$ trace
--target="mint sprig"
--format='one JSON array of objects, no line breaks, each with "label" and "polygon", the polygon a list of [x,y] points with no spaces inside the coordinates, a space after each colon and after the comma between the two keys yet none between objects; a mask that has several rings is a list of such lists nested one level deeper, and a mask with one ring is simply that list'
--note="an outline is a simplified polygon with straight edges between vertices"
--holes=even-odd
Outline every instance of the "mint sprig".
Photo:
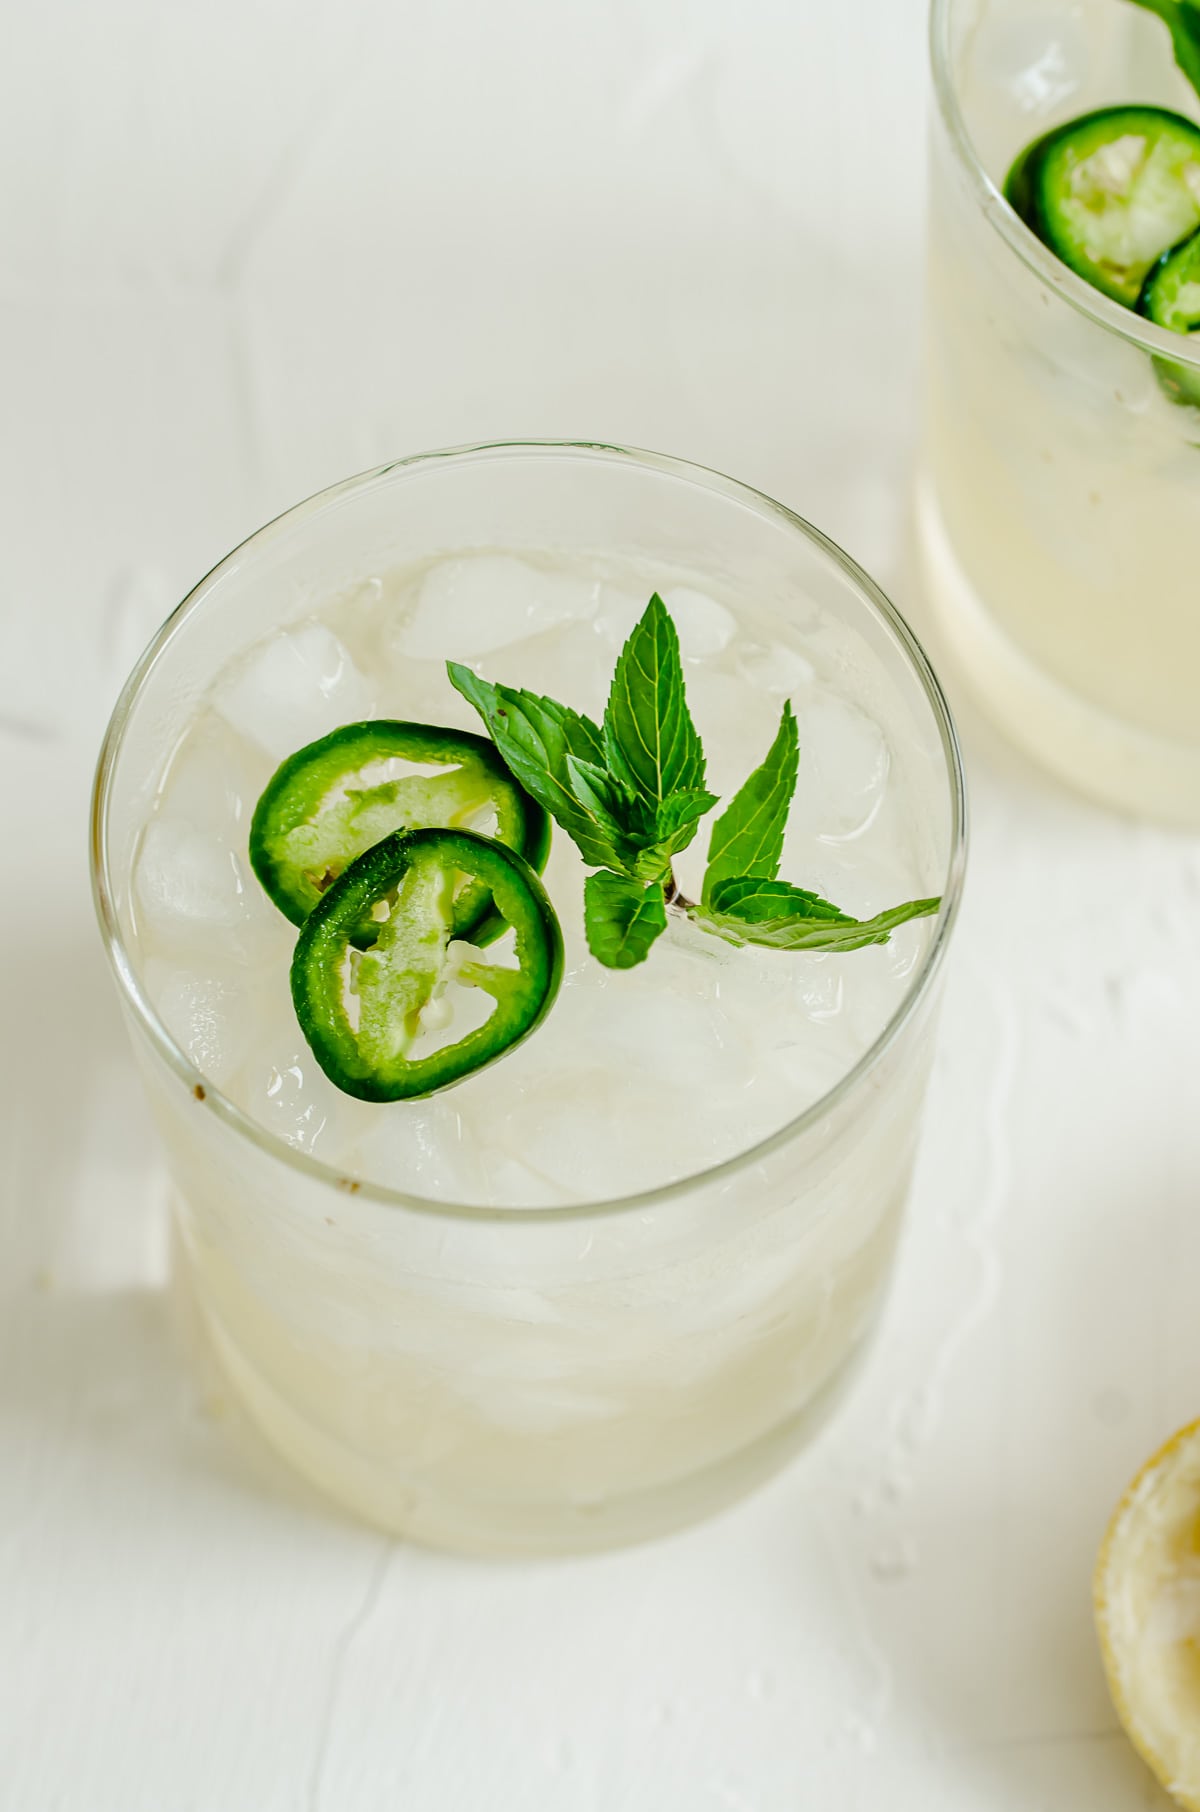
[{"label": "mint sprig", "polygon": [[662,882],[646,884],[615,872],[601,871],[588,876],[585,886],[585,927],[589,949],[599,962],[610,968],[630,968],[645,960],[651,946],[668,925]]},{"label": "mint sprig", "polygon": [[702,746],[688,707],[676,629],[656,593],[620,654],[602,727],[554,700],[486,681],[458,663],[447,663],[450,680],[479,713],[515,777],[576,843],[587,864],[643,885],[670,881],[672,858],[693,841],[702,818],[719,801],[704,788],[705,766]]},{"label": "mint sprig", "polygon": [[603,867],[622,860],[609,820],[588,797],[579,795],[571,764],[604,763],[604,734],[591,720],[548,698],[526,691],[489,683],[461,664],[449,662],[446,667],[452,684],[478,710],[500,754],[515,777],[575,841],[588,865]]},{"label": "mint sprig", "polygon": [[459,663],[446,664],[453,686],[477,709],[511,772],[577,845],[592,873],[585,884],[585,928],[590,951],[605,967],[636,967],[666,928],[668,906],[686,913],[703,929],[730,942],[791,950],[848,950],[886,941],[897,925],[938,911],[940,899],[913,901],[861,922],[814,894],[777,879],[788,816],[799,773],[799,730],[789,702],[770,750],[713,824],[700,902],[685,900],[674,881],[672,859],[695,839],[701,821],[720,801],[706,789],[704,749],[689,710],[677,631],[657,592],[621,650],[601,726],[552,699],[486,681]]},{"label": "mint sprig", "polygon": [[1166,24],[1171,35],[1176,63],[1196,91],[1200,94],[1200,7],[1192,0],[1132,0],[1132,3],[1154,14]]},{"label": "mint sprig", "polygon": [[888,941],[892,931],[910,920],[936,913],[941,899],[914,900],[861,922],[814,894],[777,880],[751,876],[723,882],[715,889],[710,906],[697,908],[692,915],[699,923],[731,942],[785,950],[847,951]]},{"label": "mint sprig", "polygon": [[751,875],[775,878],[781,861],[787,820],[798,777],[799,757],[798,726],[789,700],[784,704],[779,731],[763,763],[752,773],[713,826],[701,901],[709,903],[715,890],[728,879]]},{"label": "mint sprig", "polygon": [[627,640],[618,659],[604,717],[605,750],[610,772],[637,796],[656,808],[677,793],[704,788],[705,762],[700,739],[688,708],[677,632],[663,601],[656,592]]}]

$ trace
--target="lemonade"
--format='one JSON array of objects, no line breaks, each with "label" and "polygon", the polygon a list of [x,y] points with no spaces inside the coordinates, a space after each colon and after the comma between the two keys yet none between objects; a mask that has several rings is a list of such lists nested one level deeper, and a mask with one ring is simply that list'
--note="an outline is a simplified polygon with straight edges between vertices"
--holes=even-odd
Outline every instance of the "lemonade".
[{"label": "lemonade", "polygon": [[934,59],[939,108],[933,155],[925,453],[917,518],[929,589],[947,640],[976,692],[1014,737],[1072,783],[1118,805],[1189,823],[1200,823],[1200,619],[1192,604],[1192,550],[1200,524],[1200,412],[1159,381],[1166,347],[1179,375],[1200,370],[1196,342],[1170,335],[1081,281],[1038,242],[997,193],[1015,157],[1045,129],[1099,107],[1152,102],[1200,120],[1200,102],[1173,65],[1170,39],[1158,20],[1125,0],[1032,0],[1016,8],[999,0],[939,0],[934,17]]},{"label": "lemonade", "polygon": [[[854,570],[773,505],[690,469],[601,450],[529,448],[414,462],[314,500],[229,557],[177,616],[118,716],[98,787],[101,904],[174,1179],[180,1247],[205,1324],[227,1373],[270,1439],[325,1489],[384,1526],[446,1545],[525,1551],[630,1540],[711,1509],[775,1465],[803,1435],[872,1323],[895,1249],[929,1063],[934,973],[958,886],[961,800],[951,734],[936,690],[906,634]],[[246,858],[251,814],[281,760],[346,723],[397,719],[468,732],[479,722],[446,677],[447,659],[599,715],[617,654],[654,590],[677,626],[690,709],[705,740],[712,791],[730,795],[764,757],[786,698],[799,726],[800,775],[784,837],[783,873],[861,919],[918,894],[945,894],[941,916],[904,924],[882,945],[840,953],[736,947],[674,909],[648,960],[626,971],[598,963],[584,938],[584,860],[556,827],[542,881],[562,927],[562,988],[542,1024],[496,1063],[420,1100],[356,1100],[323,1074],[299,1026],[287,982],[297,930],[266,897]],[[676,863],[680,894],[700,895],[706,830]],[[463,1037],[477,998],[444,1011],[437,1038]]]}]

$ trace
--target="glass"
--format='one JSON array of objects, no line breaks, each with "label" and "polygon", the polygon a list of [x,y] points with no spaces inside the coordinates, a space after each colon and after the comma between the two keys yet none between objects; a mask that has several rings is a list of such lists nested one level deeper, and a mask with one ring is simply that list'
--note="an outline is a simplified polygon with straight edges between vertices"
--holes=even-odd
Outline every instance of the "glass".
[{"label": "glass", "polygon": [[[723,477],[672,460],[602,446],[482,446],[408,460],[347,482],[290,511],[231,554],[186,598],[143,657],[120,699],[101,755],[94,802],[94,880],[101,924],[172,1176],[180,1258],[223,1370],[270,1442],[327,1492],[382,1527],[437,1545],[500,1553],[576,1550],[641,1539],[712,1511],[776,1468],[813,1429],[871,1330],[891,1266],[916,1143],[932,1046],[939,975],[959,897],[965,808],[955,735],[937,683],[910,632],[873,583],[824,537],[776,503]],[[130,872],[163,761],[229,656],[338,589],[405,560],[480,547],[634,554],[739,586],[794,620],[809,612],[836,626],[863,700],[888,733],[928,891],[946,896],[902,1004],[865,1055],[824,1098],[763,1143],[705,1172],[627,1199],[561,1209],[492,1209],[433,1202],[357,1182],[271,1136],[191,1066],[160,1022],[139,975]]]},{"label": "glass", "polygon": [[1121,0],[933,0],[932,49],[935,87],[923,473],[918,488],[918,524],[927,585],[947,648],[982,704],[1019,743],[1070,783],[1108,803],[1174,821],[1200,825],[1200,614],[1194,604],[1194,552],[1200,532],[1200,412],[1171,402],[1160,381],[1163,357],[1200,375],[1198,342],[1160,330],[1105,298],[1060,265],[1001,199],[1000,187],[1016,153],[1049,127],[1099,105],[1150,101],[1195,115],[1197,97],[1173,67],[1169,36],[1156,18]]}]

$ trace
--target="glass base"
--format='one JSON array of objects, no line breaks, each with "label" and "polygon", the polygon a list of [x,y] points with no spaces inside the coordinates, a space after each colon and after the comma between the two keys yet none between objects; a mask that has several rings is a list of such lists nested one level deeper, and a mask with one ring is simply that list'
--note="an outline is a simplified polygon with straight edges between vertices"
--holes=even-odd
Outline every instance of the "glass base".
[{"label": "glass base", "polygon": [[603,1550],[653,1539],[717,1513],[775,1474],[822,1429],[851,1390],[865,1364],[879,1319],[878,1306],[841,1365],[799,1412],[761,1438],[703,1470],[648,1491],[594,1503],[447,1498],[424,1487],[419,1477],[404,1479],[373,1466],[298,1414],[246,1359],[219,1324],[200,1310],[212,1351],[232,1389],[269,1445],[319,1490],[362,1519],[398,1537],[434,1548],[493,1557],[533,1557]]},{"label": "glass base", "polygon": [[975,591],[952,545],[928,475],[917,481],[916,530],[924,582],[935,617],[953,662],[979,704],[1011,740],[1061,779],[1088,796],[1119,809],[1190,827],[1200,827],[1200,746],[1160,738],[1105,713],[1065,687],[1033,663],[1004,633]]}]

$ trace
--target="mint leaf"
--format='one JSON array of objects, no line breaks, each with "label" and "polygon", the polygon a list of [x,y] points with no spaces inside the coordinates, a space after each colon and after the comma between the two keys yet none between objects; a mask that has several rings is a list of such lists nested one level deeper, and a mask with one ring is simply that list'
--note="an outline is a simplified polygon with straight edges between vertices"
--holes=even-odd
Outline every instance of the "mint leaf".
[{"label": "mint leaf", "polygon": [[605,760],[610,773],[655,808],[676,792],[703,788],[706,766],[700,739],[688,710],[677,632],[662,600],[655,592],[619,656],[604,717]]},{"label": "mint leaf", "polygon": [[587,877],[584,893],[586,935],[589,949],[599,962],[610,968],[628,969],[644,961],[652,944],[666,928],[666,912],[662,885],[656,882],[647,886],[625,876],[603,870]]},{"label": "mint leaf", "polygon": [[[491,683],[477,676],[470,668],[455,662],[447,662],[447,672],[456,689],[477,709],[495,738],[496,728],[506,732],[506,713],[513,710],[539,724],[539,731],[546,743],[547,754],[570,752],[578,758],[604,765],[604,737],[601,728],[589,719],[554,700],[528,691]],[[518,721],[512,725],[512,734],[520,738],[520,726]]]},{"label": "mint leaf", "polygon": [[611,825],[576,795],[567,762],[604,763],[604,740],[599,726],[552,699],[485,681],[457,662],[446,663],[451,684],[478,710],[502,757],[522,787],[548,811],[577,844],[586,862],[594,866],[623,866],[623,853],[615,846]]},{"label": "mint leaf", "polygon": [[569,785],[581,808],[592,820],[600,833],[609,838],[614,855],[621,855],[620,862],[611,861],[606,865],[627,868],[635,838],[630,839],[630,802],[604,769],[568,754],[565,765]]},{"label": "mint leaf", "polygon": [[[624,865],[625,871],[641,881],[672,881],[672,857],[693,841],[701,817],[718,802],[716,796],[697,790],[673,795],[653,813],[649,833],[630,834],[631,852]],[[646,811],[644,802],[638,801],[639,805]]]},{"label": "mint leaf", "polygon": [[728,877],[713,888],[707,903],[715,913],[738,918],[747,923],[767,923],[784,916],[802,916],[832,920],[844,920],[848,918],[841,910],[815,893],[765,875]]},{"label": "mint leaf", "polygon": [[1200,8],[1191,0],[1133,0],[1133,4],[1140,6],[1158,16],[1167,26],[1172,38],[1175,61],[1193,87],[1200,93]]},{"label": "mint leaf", "polygon": [[575,792],[580,801],[611,821],[617,837],[634,849],[641,849],[654,842],[656,835],[655,815],[644,800],[633,794],[603,768],[568,756],[568,769]]},{"label": "mint leaf", "polygon": [[694,838],[701,818],[719,802],[717,796],[699,788],[674,793],[659,806],[655,816],[655,833],[657,846],[671,855],[687,847]]},{"label": "mint leaf", "polygon": [[937,913],[941,898],[912,900],[864,921],[854,919],[815,894],[769,877],[728,878],[713,890],[709,901],[694,909],[691,916],[702,926],[732,941],[785,950],[847,951],[888,941],[892,931],[909,920]]},{"label": "mint leaf", "polygon": [[777,735],[763,763],[752,773],[713,826],[702,893],[703,902],[708,903],[722,882],[736,876],[763,876],[773,879],[778,872],[789,810],[797,780],[799,756],[798,728],[790,702],[785,702]]}]

